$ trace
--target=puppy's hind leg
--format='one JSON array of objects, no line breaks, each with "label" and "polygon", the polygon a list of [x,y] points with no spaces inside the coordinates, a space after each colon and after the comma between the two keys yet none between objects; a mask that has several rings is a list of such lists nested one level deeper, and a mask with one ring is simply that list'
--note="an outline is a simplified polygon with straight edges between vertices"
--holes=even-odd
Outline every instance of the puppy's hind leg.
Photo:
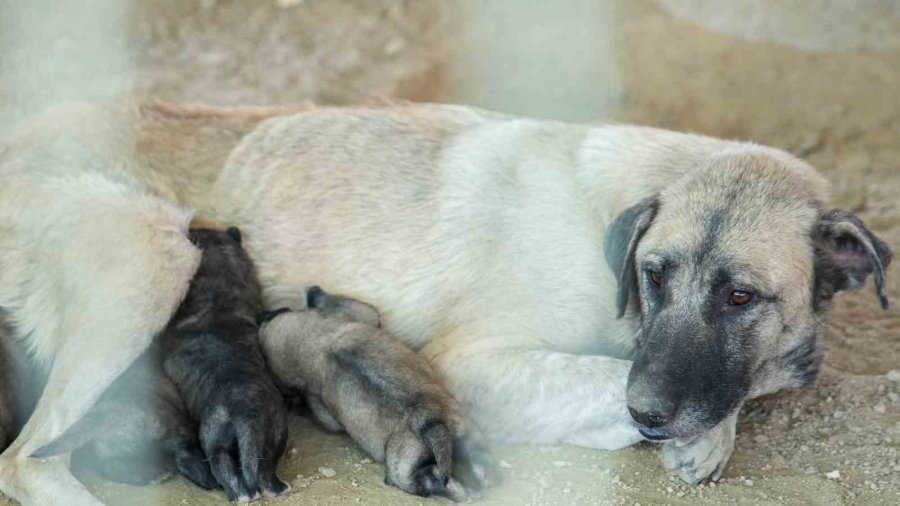
[{"label": "puppy's hind leg", "polygon": [[98,176],[83,176],[58,180],[39,177],[8,178],[0,188],[0,219],[6,227],[0,235],[0,253],[5,269],[0,274],[0,305],[8,310],[19,334],[26,337],[40,360],[51,365],[47,384],[32,416],[12,445],[0,457],[0,491],[26,504],[98,504],[97,500],[68,472],[65,455],[41,460],[30,454],[55,439],[82,417],[110,384],[147,347],[155,334],[162,330],[186,292],[200,255],[185,236],[189,214],[164,202]]}]

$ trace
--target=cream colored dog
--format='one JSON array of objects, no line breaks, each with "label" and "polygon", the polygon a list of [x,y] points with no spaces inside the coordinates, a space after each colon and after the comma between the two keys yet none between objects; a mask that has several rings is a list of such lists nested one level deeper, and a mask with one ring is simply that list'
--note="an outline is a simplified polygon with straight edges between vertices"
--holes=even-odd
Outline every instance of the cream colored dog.
[{"label": "cream colored dog", "polygon": [[[63,459],[36,460],[28,456],[74,423],[166,324],[187,288],[199,256],[185,236],[192,209],[215,224],[240,226],[264,287],[313,283],[378,306],[385,328],[425,355],[478,423],[497,440],[573,444],[613,450],[643,439],[676,439],[665,447],[666,462],[691,483],[720,471],[731,454],[737,411],[746,399],[813,379],[832,293],[859,286],[874,272],[881,294],[889,250],[849,213],[827,212],[825,182],[809,166],[785,153],[754,145],[630,126],[584,126],[514,118],[454,105],[402,105],[340,109],[226,111],[152,104],[120,109],[73,108],[40,120],[0,155],[0,301],[17,333],[50,372],[47,388],[27,426],[0,458],[0,490],[28,504],[91,503],[96,501],[67,471]],[[697,367],[669,390],[654,380],[692,369],[690,349],[699,350],[695,360],[724,359],[715,367]],[[726,388],[705,388],[721,379]]]}]

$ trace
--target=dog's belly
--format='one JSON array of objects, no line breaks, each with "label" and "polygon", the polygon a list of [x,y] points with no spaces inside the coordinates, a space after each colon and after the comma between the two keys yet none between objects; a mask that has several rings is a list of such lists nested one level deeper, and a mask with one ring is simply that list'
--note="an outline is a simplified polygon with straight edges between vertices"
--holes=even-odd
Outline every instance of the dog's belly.
[{"label": "dog's belly", "polygon": [[[629,323],[613,319],[615,282],[602,255],[602,232],[589,214],[571,177],[572,147],[579,138],[580,129],[520,121],[495,124],[448,124],[438,133],[424,131],[422,125],[368,111],[366,118],[296,116],[265,126],[239,145],[217,184],[222,220],[241,227],[264,286],[287,283],[320,283],[324,288],[368,301],[380,308],[386,328],[413,346],[478,324],[491,327],[491,333],[503,338],[575,352],[606,352],[628,347]],[[547,137],[554,145],[539,145],[544,156],[521,161],[519,148]]]}]

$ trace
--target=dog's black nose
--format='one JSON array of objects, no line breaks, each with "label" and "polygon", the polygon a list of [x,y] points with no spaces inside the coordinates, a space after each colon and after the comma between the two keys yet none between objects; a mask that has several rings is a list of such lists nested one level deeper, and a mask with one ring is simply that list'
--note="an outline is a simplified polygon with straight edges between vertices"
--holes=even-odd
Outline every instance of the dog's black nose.
[{"label": "dog's black nose", "polygon": [[633,419],[639,424],[649,429],[658,428],[664,426],[668,423],[670,416],[661,412],[653,410],[641,411],[635,409],[629,406],[628,409]]}]

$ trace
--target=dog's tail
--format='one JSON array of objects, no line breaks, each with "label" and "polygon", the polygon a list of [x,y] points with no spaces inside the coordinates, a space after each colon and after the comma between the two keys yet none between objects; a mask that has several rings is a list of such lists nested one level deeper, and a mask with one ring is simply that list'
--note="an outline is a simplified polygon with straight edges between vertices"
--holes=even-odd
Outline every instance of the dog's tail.
[{"label": "dog's tail", "polygon": [[31,454],[31,458],[46,458],[70,452],[75,450],[83,446],[100,435],[107,432],[111,429],[110,423],[100,416],[94,415],[89,413],[73,425],[66,431],[56,439],[38,449]]}]

